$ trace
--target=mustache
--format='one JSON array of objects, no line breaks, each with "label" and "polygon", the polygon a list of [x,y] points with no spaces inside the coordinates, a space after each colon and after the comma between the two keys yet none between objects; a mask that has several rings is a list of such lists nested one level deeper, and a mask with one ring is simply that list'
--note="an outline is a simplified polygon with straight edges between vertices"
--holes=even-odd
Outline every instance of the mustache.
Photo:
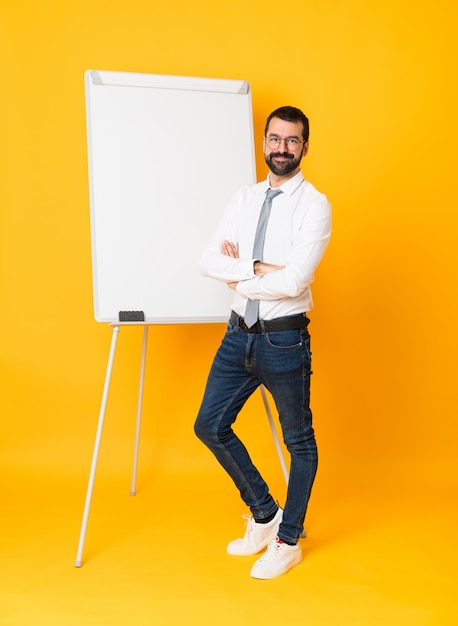
[{"label": "mustache", "polygon": [[277,157],[285,158],[294,159],[294,155],[289,153],[274,152],[276,153],[272,153],[269,155],[269,159],[271,159]]}]

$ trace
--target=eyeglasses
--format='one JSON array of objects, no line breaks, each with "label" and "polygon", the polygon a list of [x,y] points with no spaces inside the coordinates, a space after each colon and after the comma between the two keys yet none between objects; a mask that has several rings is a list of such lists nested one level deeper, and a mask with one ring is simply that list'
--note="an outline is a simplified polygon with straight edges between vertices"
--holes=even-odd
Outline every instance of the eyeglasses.
[{"label": "eyeglasses", "polygon": [[294,151],[298,149],[300,145],[304,143],[304,141],[300,141],[295,137],[280,138],[274,135],[272,135],[266,138],[266,144],[269,149],[274,150],[278,148],[282,144],[280,143],[284,141],[286,145],[289,150]]}]

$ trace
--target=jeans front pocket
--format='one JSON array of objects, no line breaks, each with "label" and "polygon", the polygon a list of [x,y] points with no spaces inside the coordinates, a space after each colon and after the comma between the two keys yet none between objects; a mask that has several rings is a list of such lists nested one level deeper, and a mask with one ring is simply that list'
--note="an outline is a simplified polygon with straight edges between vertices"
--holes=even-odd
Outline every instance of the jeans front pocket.
[{"label": "jeans front pocket", "polygon": [[283,350],[288,350],[300,347],[302,343],[301,330],[299,329],[295,329],[293,330],[286,330],[271,332],[266,332],[266,339],[268,343],[271,347]]}]

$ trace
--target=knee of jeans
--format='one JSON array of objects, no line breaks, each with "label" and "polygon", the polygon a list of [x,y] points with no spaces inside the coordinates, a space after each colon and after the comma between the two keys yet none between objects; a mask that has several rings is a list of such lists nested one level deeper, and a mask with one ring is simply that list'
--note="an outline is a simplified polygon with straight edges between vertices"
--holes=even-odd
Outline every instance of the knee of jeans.
[{"label": "knee of jeans", "polygon": [[299,431],[290,431],[284,432],[284,442],[287,448],[290,453],[299,453],[316,449],[316,442],[314,430],[310,423],[308,428],[304,430],[300,429]]},{"label": "knee of jeans", "polygon": [[196,435],[201,441],[205,443],[209,443],[215,441],[216,437],[209,427],[207,421],[200,416],[198,416],[195,422],[194,427],[194,431]]},{"label": "knee of jeans", "polygon": [[195,434],[199,439],[204,440],[206,433],[206,429],[203,427],[202,422],[198,417],[195,422],[194,425],[194,430]]},{"label": "knee of jeans", "polygon": [[285,441],[286,448],[292,457],[302,458],[307,460],[311,460],[315,461],[317,458],[317,447],[315,438],[312,434],[312,436],[304,439],[300,441],[289,442]]},{"label": "knee of jeans", "polygon": [[218,446],[225,440],[226,436],[232,432],[230,428],[221,429],[220,421],[216,419],[209,419],[204,415],[198,415],[194,425],[194,431],[197,437],[205,444],[209,447]]}]

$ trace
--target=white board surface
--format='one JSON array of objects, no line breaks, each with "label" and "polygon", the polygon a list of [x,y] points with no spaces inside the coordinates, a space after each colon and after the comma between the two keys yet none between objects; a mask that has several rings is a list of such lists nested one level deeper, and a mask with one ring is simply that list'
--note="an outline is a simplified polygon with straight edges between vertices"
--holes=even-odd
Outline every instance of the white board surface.
[{"label": "white board surface", "polygon": [[143,311],[145,323],[198,323],[226,321],[229,315],[232,292],[224,283],[201,276],[197,269],[199,257],[217,224],[229,198],[240,186],[256,182],[251,95],[249,84],[243,81],[88,70],[85,75],[91,226],[94,314],[97,321],[119,323],[119,311]]}]

